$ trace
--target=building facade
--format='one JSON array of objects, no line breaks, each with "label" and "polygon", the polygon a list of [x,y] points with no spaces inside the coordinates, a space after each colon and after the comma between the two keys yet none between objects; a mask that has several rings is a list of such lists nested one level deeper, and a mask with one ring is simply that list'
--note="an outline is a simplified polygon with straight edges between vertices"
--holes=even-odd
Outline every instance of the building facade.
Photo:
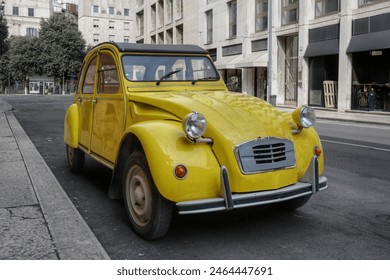
[{"label": "building facade", "polygon": [[80,32],[82,33],[86,41],[87,45],[94,46],[100,43],[108,41],[127,42],[133,42],[134,37],[133,32],[134,28],[133,23],[133,17],[135,1],[117,0],[110,0],[106,1],[100,0],[86,0],[82,1],[79,1],[78,12],[79,16],[78,23]]},{"label": "building facade", "polygon": [[216,65],[227,82],[233,77],[238,77],[240,90],[249,94],[275,102],[280,106],[294,107],[305,104],[340,112],[359,110],[381,112],[390,111],[390,66],[389,61],[390,41],[390,0],[354,0],[350,1],[332,0],[280,0],[276,1],[260,0],[199,0],[199,39],[198,44],[208,49],[216,61]]},{"label": "building facade", "polygon": [[136,0],[135,17],[136,26],[135,31],[135,39],[137,43],[162,44],[198,44],[198,28],[196,24],[198,21],[198,12],[193,12],[198,10],[199,1],[177,0]]},{"label": "building facade", "polygon": [[19,0],[5,0],[4,3],[4,15],[7,20],[8,25],[9,29],[9,36],[38,36],[38,32],[40,27],[40,23],[41,19],[48,19],[53,13],[53,0],[27,0],[23,1]]}]

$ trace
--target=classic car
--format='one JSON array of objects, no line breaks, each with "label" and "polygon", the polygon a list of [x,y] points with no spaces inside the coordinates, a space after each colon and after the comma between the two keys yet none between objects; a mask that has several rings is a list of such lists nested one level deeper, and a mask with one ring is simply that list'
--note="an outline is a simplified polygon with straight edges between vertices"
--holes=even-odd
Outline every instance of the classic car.
[{"label": "classic car", "polygon": [[197,45],[157,45],[122,43],[102,43],[89,51],[84,60],[73,102],[66,111],[64,133],[69,167],[74,173],[83,171],[85,153],[112,170],[112,177],[108,192],[110,198],[123,200],[133,231],[144,239],[151,240],[161,238],[168,232],[174,210],[182,214],[191,214],[222,211],[267,204],[275,204],[288,209],[295,209],[305,204],[313,194],[327,188],[327,178],[322,175],[324,168],[324,159],[321,142],[314,128],[315,116],[313,109],[304,105],[291,112],[280,112],[275,107],[261,99],[248,94],[229,92],[207,51]]}]

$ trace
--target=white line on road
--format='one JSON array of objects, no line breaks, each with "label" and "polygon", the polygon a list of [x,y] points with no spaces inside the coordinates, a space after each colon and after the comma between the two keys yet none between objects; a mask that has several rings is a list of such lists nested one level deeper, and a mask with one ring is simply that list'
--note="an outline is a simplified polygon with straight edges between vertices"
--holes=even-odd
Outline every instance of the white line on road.
[{"label": "white line on road", "polygon": [[321,139],[322,142],[337,144],[350,146],[363,148],[367,149],[371,149],[379,151],[390,152],[390,149],[386,149],[382,148],[369,146],[363,145],[355,144],[344,142],[335,141],[329,140],[325,140]]}]

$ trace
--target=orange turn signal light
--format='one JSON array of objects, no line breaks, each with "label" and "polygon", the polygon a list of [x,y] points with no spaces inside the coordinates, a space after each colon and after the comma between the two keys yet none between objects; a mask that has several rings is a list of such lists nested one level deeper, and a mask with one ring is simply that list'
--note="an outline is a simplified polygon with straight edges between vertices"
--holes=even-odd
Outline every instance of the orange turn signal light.
[{"label": "orange turn signal light", "polygon": [[184,179],[187,176],[188,172],[187,167],[182,164],[180,164],[175,167],[174,172],[175,176],[180,179]]},{"label": "orange turn signal light", "polygon": [[322,149],[318,146],[316,146],[314,147],[314,151],[313,151],[315,156],[319,157],[322,153]]}]

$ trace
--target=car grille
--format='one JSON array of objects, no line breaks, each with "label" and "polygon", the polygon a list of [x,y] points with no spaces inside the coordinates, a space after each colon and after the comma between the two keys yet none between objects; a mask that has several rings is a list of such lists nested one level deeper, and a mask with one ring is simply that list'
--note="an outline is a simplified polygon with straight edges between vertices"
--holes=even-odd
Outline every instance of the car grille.
[{"label": "car grille", "polygon": [[237,146],[235,150],[236,157],[241,169],[244,174],[251,173],[255,173],[279,169],[290,168],[295,166],[295,159],[294,146],[292,142],[286,139],[270,138],[264,138],[251,141]]}]

